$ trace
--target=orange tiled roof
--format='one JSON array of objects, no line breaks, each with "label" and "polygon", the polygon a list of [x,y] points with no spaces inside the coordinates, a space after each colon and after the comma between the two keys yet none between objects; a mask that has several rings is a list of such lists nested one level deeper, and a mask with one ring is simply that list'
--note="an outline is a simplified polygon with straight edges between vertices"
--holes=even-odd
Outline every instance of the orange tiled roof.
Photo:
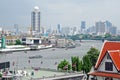
[{"label": "orange tiled roof", "polygon": [[107,77],[116,78],[120,78],[120,74],[113,73],[101,72],[92,72],[88,73],[89,75],[98,76]]},{"label": "orange tiled roof", "polygon": [[111,58],[116,67],[119,72],[120,70],[120,50],[115,50],[113,51],[108,51]]},{"label": "orange tiled roof", "polygon": [[[99,57],[98,57],[97,63],[96,62],[95,69],[97,69],[99,66],[103,58],[105,56],[106,53],[106,51],[109,51],[109,50],[120,50],[120,42],[106,41],[106,42],[105,41],[101,50]],[[118,65],[116,65],[117,67]],[[116,61],[115,62],[116,63]],[[113,54],[112,55],[113,55]],[[117,64],[118,64],[118,63]],[[120,65],[120,64],[119,64]],[[119,69],[120,69],[120,68]]]}]

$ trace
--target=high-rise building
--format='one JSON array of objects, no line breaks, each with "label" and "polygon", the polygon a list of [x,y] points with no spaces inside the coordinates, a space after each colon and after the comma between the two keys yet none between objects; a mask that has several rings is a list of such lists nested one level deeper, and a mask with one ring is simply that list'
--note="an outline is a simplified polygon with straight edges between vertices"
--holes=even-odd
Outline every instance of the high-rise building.
[{"label": "high-rise building", "polygon": [[84,33],[86,25],[86,22],[85,21],[81,21],[81,32]]},{"label": "high-rise building", "polygon": [[17,34],[18,36],[19,32],[18,24],[14,24],[15,32],[16,36]]},{"label": "high-rise building", "polygon": [[59,23],[57,27],[58,29],[58,33],[61,33],[61,27]]},{"label": "high-rise building", "polygon": [[98,21],[100,22],[96,22],[95,26],[96,28],[96,33],[97,35],[101,35],[105,34],[105,26],[104,22]]},{"label": "high-rise building", "polygon": [[40,32],[40,11],[38,6],[34,7],[34,9],[31,14],[31,21],[32,31],[35,32]]},{"label": "high-rise building", "polygon": [[96,27],[94,26],[92,26],[87,29],[87,33],[91,34],[95,34],[96,32]]},{"label": "high-rise building", "polygon": [[65,34],[65,36],[69,34],[70,32],[70,28],[68,27],[62,27],[61,31],[64,36]]},{"label": "high-rise building", "polygon": [[110,30],[112,26],[113,26],[111,22],[107,21],[105,21],[106,30],[105,28],[106,33],[110,33]]},{"label": "high-rise building", "polygon": [[116,35],[117,33],[117,27],[113,26],[110,28],[110,32],[112,35]]},{"label": "high-rise building", "polygon": [[81,21],[81,29],[85,29],[86,24],[85,21]]}]

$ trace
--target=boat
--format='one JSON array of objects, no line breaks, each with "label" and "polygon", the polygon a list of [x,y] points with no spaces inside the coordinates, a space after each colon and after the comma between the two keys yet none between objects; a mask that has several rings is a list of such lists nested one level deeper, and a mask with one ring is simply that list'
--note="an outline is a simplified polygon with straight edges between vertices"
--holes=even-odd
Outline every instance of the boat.
[{"label": "boat", "polygon": [[34,56],[30,56],[29,59],[31,59],[42,58],[42,56],[40,55],[36,55]]},{"label": "boat", "polygon": [[73,45],[71,44],[70,46],[70,44],[65,47],[67,48],[75,48],[76,46],[77,45]]},{"label": "boat", "polygon": [[51,48],[54,46],[50,45],[30,45],[30,50],[39,50]]},{"label": "boat", "polygon": [[37,50],[38,49],[38,45],[30,45],[30,49],[33,50]]},{"label": "boat", "polygon": [[38,48],[39,50],[52,48],[54,46],[50,45],[38,45]]}]

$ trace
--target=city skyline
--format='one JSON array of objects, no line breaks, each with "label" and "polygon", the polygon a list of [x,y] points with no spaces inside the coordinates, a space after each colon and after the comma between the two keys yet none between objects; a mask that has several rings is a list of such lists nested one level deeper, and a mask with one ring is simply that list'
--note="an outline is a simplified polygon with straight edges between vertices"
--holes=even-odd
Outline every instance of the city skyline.
[{"label": "city skyline", "polygon": [[5,1],[0,1],[0,8],[1,12],[0,17],[0,27],[5,26],[14,26],[12,25],[17,24],[20,26],[27,27],[31,26],[31,12],[35,6],[38,6],[40,8],[41,16],[41,26],[44,27],[57,27],[58,24],[61,24],[62,27],[68,27],[68,26],[72,27],[77,26],[78,28],[81,24],[81,21],[86,21],[86,27],[90,27],[96,24],[95,23],[95,22],[100,21],[105,21],[107,20],[113,23],[113,25],[114,25],[120,29],[119,26],[120,26],[119,22],[120,12],[118,9],[120,6],[119,4],[120,0],[84,0],[49,0],[37,0],[39,1],[34,0],[28,1],[30,0],[18,0],[20,1],[13,0],[9,0],[11,1],[3,0]]}]

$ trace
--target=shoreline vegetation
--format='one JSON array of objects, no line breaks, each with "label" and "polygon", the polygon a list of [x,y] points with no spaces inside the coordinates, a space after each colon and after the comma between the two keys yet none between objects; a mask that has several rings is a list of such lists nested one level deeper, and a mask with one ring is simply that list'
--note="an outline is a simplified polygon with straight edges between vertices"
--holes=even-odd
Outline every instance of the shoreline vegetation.
[{"label": "shoreline vegetation", "polygon": [[100,40],[105,41],[103,40],[116,41],[120,41],[120,35],[112,35],[108,33],[107,33],[103,35],[99,35],[89,34],[78,34],[71,36],[66,36],[69,38],[75,41],[76,40]]}]

